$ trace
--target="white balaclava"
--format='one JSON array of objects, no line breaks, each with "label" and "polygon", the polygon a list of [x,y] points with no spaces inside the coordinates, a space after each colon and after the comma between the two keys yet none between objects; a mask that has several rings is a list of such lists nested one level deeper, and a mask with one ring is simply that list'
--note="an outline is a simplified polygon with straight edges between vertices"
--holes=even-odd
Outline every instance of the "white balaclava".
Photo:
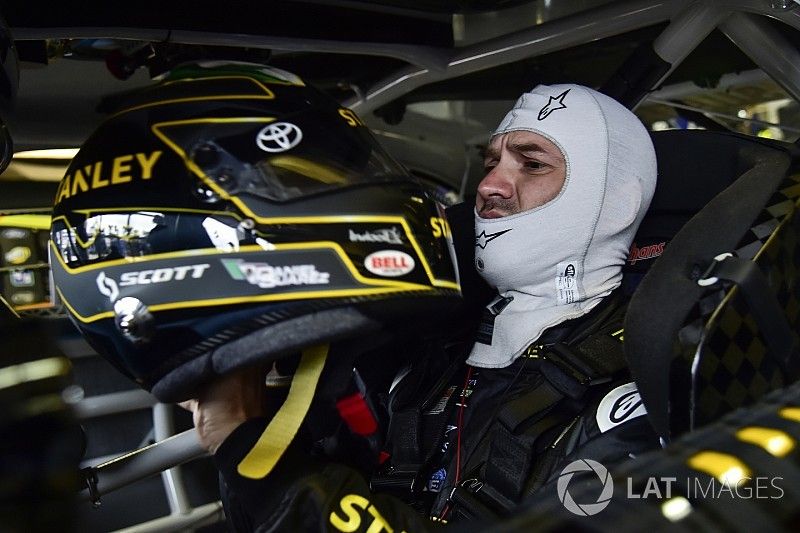
[{"label": "white balaclava", "polygon": [[483,278],[498,291],[498,296],[487,308],[468,362],[476,367],[495,368],[508,366],[549,327],[586,314],[621,284],[621,269],[636,231],[653,195],[657,174],[654,148],[647,130],[632,112],[608,96],[579,85],[564,84],[551,86],[539,85],[532,92],[523,94],[492,136],[522,130],[537,133],[552,141],[563,153],[566,163],[566,180],[558,196],[541,206],[501,218],[483,219],[475,212],[476,247],[475,252],[476,268]]}]

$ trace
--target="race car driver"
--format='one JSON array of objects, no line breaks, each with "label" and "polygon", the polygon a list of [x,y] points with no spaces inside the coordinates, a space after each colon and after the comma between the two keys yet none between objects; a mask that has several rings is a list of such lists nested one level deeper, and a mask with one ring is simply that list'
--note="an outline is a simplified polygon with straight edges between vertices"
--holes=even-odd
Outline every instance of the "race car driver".
[{"label": "race car driver", "polygon": [[414,362],[392,389],[388,405],[392,416],[381,464],[372,474],[329,459],[296,438],[269,475],[259,480],[242,474],[240,466],[262,434],[279,400],[264,399],[263,376],[247,371],[234,372],[213,383],[185,405],[192,410],[202,443],[213,453],[226,487],[229,515],[238,530],[417,531],[450,522],[473,519],[494,520],[513,512],[522,500],[542,490],[555,490],[548,482],[572,459],[593,459],[608,465],[658,445],[634,386],[626,372],[621,346],[625,301],[620,293],[621,269],[632,240],[653,195],[656,178],[655,154],[647,131],[632,113],[607,96],[580,85],[538,86],[520,98],[492,136],[486,154],[486,177],[479,183],[474,211],[474,269],[495,291],[469,343],[451,346],[445,365],[430,364],[433,355]]}]

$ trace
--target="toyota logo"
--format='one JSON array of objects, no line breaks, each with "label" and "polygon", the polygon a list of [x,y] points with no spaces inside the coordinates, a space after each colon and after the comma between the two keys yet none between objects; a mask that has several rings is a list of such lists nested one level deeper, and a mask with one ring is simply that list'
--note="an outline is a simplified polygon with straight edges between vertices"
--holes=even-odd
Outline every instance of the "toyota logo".
[{"label": "toyota logo", "polygon": [[299,127],[291,123],[285,122],[278,122],[266,126],[257,134],[256,143],[259,148],[267,152],[272,153],[284,152],[298,145],[302,139],[302,132]]}]

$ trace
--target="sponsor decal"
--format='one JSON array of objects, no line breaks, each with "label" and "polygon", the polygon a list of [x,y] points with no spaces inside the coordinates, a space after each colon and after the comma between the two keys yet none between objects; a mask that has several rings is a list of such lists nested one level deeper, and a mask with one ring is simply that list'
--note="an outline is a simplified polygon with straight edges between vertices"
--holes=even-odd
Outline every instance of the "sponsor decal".
[{"label": "sponsor decal", "polygon": [[74,170],[72,174],[66,175],[60,184],[56,196],[56,205],[63,200],[91,190],[128,183],[135,181],[151,179],[153,167],[163,153],[159,150],[148,153],[140,153],[121,155],[110,161],[99,161],[88,164]]},{"label": "sponsor decal", "polygon": [[545,119],[553,112],[560,109],[566,109],[567,107],[564,103],[564,99],[570,90],[570,88],[560,94],[554,97],[550,96],[547,104],[541,108],[538,114],[538,120],[540,121]]},{"label": "sponsor decal", "polygon": [[424,415],[436,415],[440,414],[444,411],[447,404],[450,398],[453,394],[457,388],[454,384],[447,389],[445,391],[436,404],[429,409],[425,411]]},{"label": "sponsor decal", "polygon": [[662,242],[639,248],[634,242],[631,246],[627,260],[629,264],[634,265],[637,261],[650,259],[658,257],[662,255],[666,242]]},{"label": "sponsor decal", "polygon": [[510,231],[511,231],[511,228],[494,233],[488,234],[483,230],[479,235],[476,236],[475,245],[481,249],[485,249],[488,243],[497,238]]},{"label": "sponsor decal", "polygon": [[34,275],[33,271],[25,270],[21,270],[19,271],[11,271],[9,278],[10,284],[14,287],[29,287],[34,285],[35,281]]},{"label": "sponsor decal", "polygon": [[432,474],[430,478],[428,483],[427,490],[431,492],[440,492],[443,486],[444,482],[446,478],[446,468],[440,468]]},{"label": "sponsor decal", "polygon": [[627,384],[617,387],[608,393],[601,401],[597,409],[596,416],[596,421],[601,432],[605,432],[628,421],[646,414],[646,409],[635,384],[632,382]]},{"label": "sponsor decal", "polygon": [[338,111],[339,115],[345,120],[350,127],[364,126],[364,124],[352,110],[345,108],[339,108]]},{"label": "sponsor decal", "polygon": [[364,265],[371,273],[385,277],[398,277],[410,273],[415,267],[415,261],[410,255],[404,252],[393,250],[382,250],[369,255],[365,258]]},{"label": "sponsor decal", "polygon": [[28,232],[25,230],[13,228],[8,229],[2,231],[2,237],[8,239],[23,239],[28,236]]},{"label": "sponsor decal", "polygon": [[102,270],[96,279],[96,284],[100,293],[107,297],[110,302],[114,302],[119,296],[119,291],[117,283],[106,275]]},{"label": "sponsor decal", "polygon": [[200,264],[188,265],[122,273],[120,277],[119,286],[130,286],[162,283],[172,281],[180,281],[188,278],[193,279],[200,279],[208,268],[210,268],[210,264]]},{"label": "sponsor decal", "polygon": [[358,233],[351,229],[349,231],[349,239],[353,242],[371,242],[403,245],[400,229],[393,227],[392,228],[380,229],[372,231],[365,231],[362,233]]},{"label": "sponsor decal", "polygon": [[[580,459],[570,463],[562,470],[557,481],[557,492],[559,499],[566,509],[574,514],[581,516],[592,516],[604,510],[610,502],[614,491],[613,479],[605,466],[598,462],[590,459]],[[569,483],[577,472],[594,472],[603,487],[596,501],[592,503],[579,503],[575,501],[569,491]],[[585,487],[590,479],[582,478]]]},{"label": "sponsor decal", "polygon": [[119,287],[149,285],[189,279],[198,279],[202,278],[206,270],[211,267],[209,263],[199,264],[127,272],[121,274],[118,282],[101,271],[96,280],[96,284],[100,293],[107,297],[113,303],[119,296]]},{"label": "sponsor decal", "polygon": [[347,494],[341,498],[339,504],[340,510],[331,512],[329,516],[329,523],[337,530],[343,532],[352,532],[360,530],[374,532],[379,532],[383,531],[390,532],[394,531],[395,529],[370,501],[363,496],[356,494]]},{"label": "sponsor decal", "polygon": [[11,295],[11,302],[16,305],[21,305],[30,304],[35,301],[35,293],[28,291],[21,292],[17,292]]},{"label": "sponsor decal", "polygon": [[432,234],[434,238],[444,237],[449,239],[451,236],[451,231],[448,221],[443,217],[431,217],[429,222],[430,222],[432,229]]},{"label": "sponsor decal", "polygon": [[222,263],[233,279],[238,280],[245,280],[249,283],[264,289],[286,286],[319,285],[329,284],[329,272],[321,272],[317,270],[315,265],[310,264],[279,266],[275,266],[262,262],[249,262],[242,259],[222,259]]},{"label": "sponsor decal", "polygon": [[31,248],[24,246],[17,246],[5,253],[4,257],[6,263],[14,265],[24,264],[31,256]]},{"label": "sponsor decal", "polygon": [[555,282],[558,302],[562,305],[571,304],[579,299],[579,292],[577,280],[578,271],[577,262],[562,262],[557,265],[557,270]]},{"label": "sponsor decal", "polygon": [[278,122],[267,125],[259,131],[256,137],[256,144],[262,150],[269,153],[278,153],[283,152],[295,147],[301,142],[303,135],[299,127],[289,122]]},{"label": "sponsor decal", "polygon": [[218,250],[222,251],[231,252],[239,250],[239,240],[237,228],[229,226],[217,220],[208,217],[201,223],[212,243]]}]

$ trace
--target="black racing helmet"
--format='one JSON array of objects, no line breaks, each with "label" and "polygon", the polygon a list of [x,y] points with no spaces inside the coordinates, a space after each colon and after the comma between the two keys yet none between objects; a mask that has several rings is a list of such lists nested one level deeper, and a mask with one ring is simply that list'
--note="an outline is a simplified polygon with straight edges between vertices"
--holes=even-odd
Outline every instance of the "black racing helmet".
[{"label": "black racing helmet", "polygon": [[234,63],[195,63],[176,68],[159,83],[133,96],[124,109],[111,116],[85,143],[67,171],[56,195],[51,232],[51,262],[56,291],[77,326],[97,351],[164,402],[190,398],[197,385],[236,368],[276,360],[306,347],[388,328],[432,324],[460,301],[460,291],[445,214],[418,183],[381,148],[357,116],[289,73],[271,67]]}]

